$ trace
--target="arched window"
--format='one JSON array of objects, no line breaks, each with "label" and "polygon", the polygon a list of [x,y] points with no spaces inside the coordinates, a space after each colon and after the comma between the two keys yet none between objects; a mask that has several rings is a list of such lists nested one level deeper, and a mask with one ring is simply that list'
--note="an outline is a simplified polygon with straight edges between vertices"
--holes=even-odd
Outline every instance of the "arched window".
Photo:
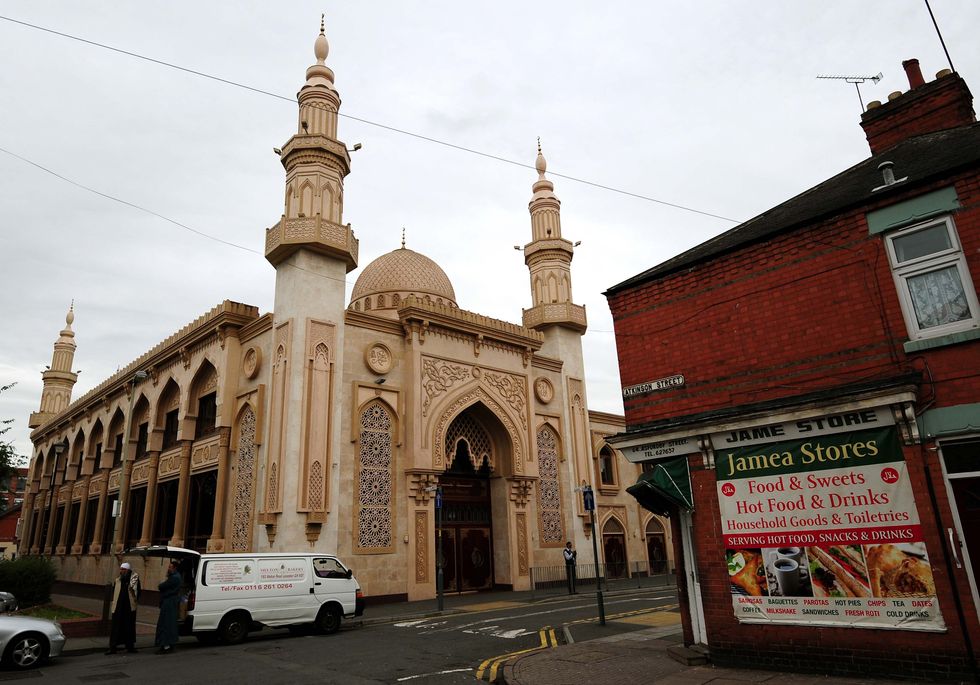
[{"label": "arched window", "polygon": [[658,518],[652,517],[647,524],[644,535],[645,537],[648,561],[650,574],[663,574],[667,572],[668,559],[665,532],[663,524]]},{"label": "arched window", "polygon": [[609,518],[602,529],[602,541],[607,578],[622,578],[627,576],[627,561],[625,532],[621,523],[615,518]]},{"label": "arched window", "polygon": [[599,477],[601,485],[608,486],[615,486],[617,482],[615,468],[615,455],[612,449],[608,445],[604,445],[599,451],[598,462]]}]

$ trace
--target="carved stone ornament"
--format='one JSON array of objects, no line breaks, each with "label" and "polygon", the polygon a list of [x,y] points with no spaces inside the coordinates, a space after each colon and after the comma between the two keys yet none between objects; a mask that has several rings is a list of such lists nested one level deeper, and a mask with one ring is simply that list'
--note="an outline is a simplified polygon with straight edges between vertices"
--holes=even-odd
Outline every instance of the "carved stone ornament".
[{"label": "carved stone ornament", "polygon": [[390,349],[382,343],[376,342],[365,350],[365,362],[367,366],[373,373],[381,375],[389,373],[393,366],[393,358]]},{"label": "carved stone ornament", "polygon": [[261,367],[262,357],[261,350],[256,347],[250,347],[244,354],[242,365],[242,369],[244,374],[247,379],[254,379],[258,373]]},{"label": "carved stone ornament", "polygon": [[534,381],[534,390],[536,398],[543,404],[548,404],[554,399],[554,388],[550,380],[543,378],[539,378]]}]

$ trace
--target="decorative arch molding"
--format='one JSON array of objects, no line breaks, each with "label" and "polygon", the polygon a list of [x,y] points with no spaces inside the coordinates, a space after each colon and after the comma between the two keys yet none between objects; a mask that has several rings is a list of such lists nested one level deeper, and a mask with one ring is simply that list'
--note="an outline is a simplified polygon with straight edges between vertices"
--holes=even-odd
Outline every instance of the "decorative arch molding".
[{"label": "decorative arch molding", "polygon": [[605,534],[607,525],[612,521],[619,525],[620,530],[616,531],[609,531],[612,533],[621,533],[626,536],[627,527],[620,515],[617,511],[611,511],[601,516],[598,526],[600,534]]},{"label": "decorative arch molding", "polygon": [[[652,533],[655,534],[666,534],[669,529],[665,524],[662,518],[652,513],[649,513],[643,520],[642,525],[642,529],[644,537]],[[651,523],[655,523],[659,528],[658,530],[649,531]]]},{"label": "decorative arch molding", "polygon": [[518,423],[497,400],[481,387],[476,387],[465,391],[454,398],[450,397],[443,405],[444,409],[440,413],[432,433],[433,467],[441,471],[450,465],[446,463],[445,442],[448,429],[454,419],[467,409],[478,404],[484,405],[498,420],[504,428],[511,442],[511,463],[509,464],[511,472],[516,475],[524,473],[525,456],[528,452],[524,437],[517,427]]}]

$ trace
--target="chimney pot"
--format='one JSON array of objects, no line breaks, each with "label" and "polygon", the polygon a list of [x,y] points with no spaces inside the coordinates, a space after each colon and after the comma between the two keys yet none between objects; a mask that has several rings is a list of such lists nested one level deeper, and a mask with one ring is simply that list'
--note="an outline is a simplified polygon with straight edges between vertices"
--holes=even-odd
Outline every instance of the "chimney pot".
[{"label": "chimney pot", "polygon": [[888,99],[889,101],[893,101],[897,99],[902,96],[902,92],[900,91],[894,91],[888,95]]},{"label": "chimney pot", "polygon": [[866,109],[871,110],[879,107],[883,104],[878,100],[874,100],[874,101],[869,102]]},{"label": "chimney pot", "polygon": [[918,60],[914,58],[902,62],[902,65],[906,72],[909,82],[910,88],[913,89],[925,84],[925,82],[920,69]]},{"label": "chimney pot", "polygon": [[952,74],[953,72],[949,69],[943,69],[936,73],[936,79],[938,79],[943,78]]}]

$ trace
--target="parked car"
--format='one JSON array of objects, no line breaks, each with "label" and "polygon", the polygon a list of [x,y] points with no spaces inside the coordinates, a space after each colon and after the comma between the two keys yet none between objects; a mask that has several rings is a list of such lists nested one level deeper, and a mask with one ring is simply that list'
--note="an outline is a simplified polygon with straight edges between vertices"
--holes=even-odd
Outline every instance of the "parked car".
[{"label": "parked car", "polygon": [[12,593],[0,591],[0,613],[12,612],[18,610],[18,605],[16,597]]},{"label": "parked car", "polygon": [[59,623],[44,619],[22,616],[2,615],[0,619],[0,646],[3,664],[16,669],[26,669],[35,667],[49,658],[57,657],[62,652],[66,639]]}]

